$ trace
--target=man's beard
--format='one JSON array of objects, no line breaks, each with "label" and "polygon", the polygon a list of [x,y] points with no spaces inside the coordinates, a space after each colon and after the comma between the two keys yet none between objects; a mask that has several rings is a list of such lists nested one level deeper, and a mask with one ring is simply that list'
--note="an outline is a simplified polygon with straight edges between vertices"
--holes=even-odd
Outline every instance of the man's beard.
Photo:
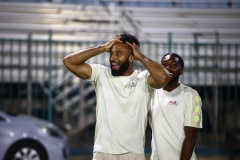
[{"label": "man's beard", "polygon": [[123,66],[120,66],[119,70],[113,70],[111,67],[111,74],[114,76],[120,76],[128,69],[130,64],[129,61],[130,60],[126,60],[122,65]]}]

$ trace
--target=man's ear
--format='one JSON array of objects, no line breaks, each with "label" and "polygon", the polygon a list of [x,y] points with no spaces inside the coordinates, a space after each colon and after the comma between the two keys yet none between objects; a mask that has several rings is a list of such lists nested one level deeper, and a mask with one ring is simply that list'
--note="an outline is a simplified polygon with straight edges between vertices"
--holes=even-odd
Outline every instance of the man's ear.
[{"label": "man's ear", "polygon": [[129,62],[133,62],[134,60],[135,59],[133,54],[132,53],[129,57]]},{"label": "man's ear", "polygon": [[184,69],[182,67],[180,70],[180,75],[183,75]]}]

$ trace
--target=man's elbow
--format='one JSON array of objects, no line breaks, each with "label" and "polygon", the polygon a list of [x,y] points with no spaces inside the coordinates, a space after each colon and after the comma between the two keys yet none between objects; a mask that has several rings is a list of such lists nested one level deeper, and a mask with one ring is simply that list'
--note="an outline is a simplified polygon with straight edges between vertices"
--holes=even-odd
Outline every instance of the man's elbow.
[{"label": "man's elbow", "polygon": [[163,75],[161,78],[159,78],[160,81],[158,87],[157,85],[157,89],[163,88],[168,82],[169,82],[170,78],[168,74]]},{"label": "man's elbow", "polygon": [[70,59],[67,55],[65,58],[64,56],[63,63],[63,64],[67,67],[67,69],[70,64]]},{"label": "man's elbow", "polygon": [[170,80],[170,76],[167,74],[165,74],[162,79],[163,79],[163,84],[166,85],[169,81]]}]

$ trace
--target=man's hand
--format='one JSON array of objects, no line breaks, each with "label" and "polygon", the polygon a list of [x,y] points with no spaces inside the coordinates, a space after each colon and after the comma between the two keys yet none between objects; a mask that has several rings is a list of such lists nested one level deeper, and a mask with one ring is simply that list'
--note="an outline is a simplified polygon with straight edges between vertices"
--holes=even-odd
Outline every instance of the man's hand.
[{"label": "man's hand", "polygon": [[134,43],[132,44],[126,41],[127,44],[132,47],[133,52],[134,56],[135,61],[136,60],[140,60],[141,56],[143,56],[143,54],[142,54],[140,49],[139,46],[138,46]]},{"label": "man's hand", "polygon": [[114,43],[119,42],[123,42],[118,38],[120,37],[116,37],[114,38],[108,42],[100,46],[103,47],[106,52],[110,52],[110,50]]},{"label": "man's hand", "polygon": [[79,50],[68,55],[64,58],[64,64],[67,68],[69,70],[74,74],[79,77],[83,79],[87,79],[91,77],[92,71],[91,66],[87,63],[86,62],[88,59],[98,55],[105,52],[110,52],[112,45],[117,42],[123,42],[118,38],[120,37],[117,37],[100,46],[95,47],[91,47],[86,49]]},{"label": "man's hand", "polygon": [[139,61],[143,64],[150,74],[147,81],[148,83],[151,87],[159,89],[160,88],[167,84],[167,81],[168,83],[170,76],[169,78],[168,72],[163,66],[155,61],[152,60],[147,57],[141,53],[139,46],[134,43],[132,44],[128,42],[125,42],[130,46],[131,46],[133,51],[134,57],[134,59]]}]

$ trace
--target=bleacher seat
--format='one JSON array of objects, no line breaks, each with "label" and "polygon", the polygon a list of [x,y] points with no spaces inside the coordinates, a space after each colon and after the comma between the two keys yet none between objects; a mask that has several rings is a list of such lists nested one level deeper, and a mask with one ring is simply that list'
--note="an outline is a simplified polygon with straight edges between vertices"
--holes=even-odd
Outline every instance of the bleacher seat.
[{"label": "bleacher seat", "polygon": [[96,5],[68,4],[54,3],[18,3],[0,2],[0,38],[26,38],[31,31],[36,39],[47,39],[49,30],[53,30],[53,39],[62,40],[104,40],[117,34],[125,31],[137,35],[140,40],[163,42],[167,42],[168,33],[171,32],[173,36],[173,40],[179,42],[194,42],[194,34],[200,34],[199,40],[203,42],[215,41],[214,36],[211,40],[208,35],[213,35],[218,31],[222,43],[223,42],[239,42],[240,38],[240,19],[239,21],[240,10],[232,8],[228,9],[190,8],[192,9],[182,8],[130,7],[110,5],[107,7]]}]

